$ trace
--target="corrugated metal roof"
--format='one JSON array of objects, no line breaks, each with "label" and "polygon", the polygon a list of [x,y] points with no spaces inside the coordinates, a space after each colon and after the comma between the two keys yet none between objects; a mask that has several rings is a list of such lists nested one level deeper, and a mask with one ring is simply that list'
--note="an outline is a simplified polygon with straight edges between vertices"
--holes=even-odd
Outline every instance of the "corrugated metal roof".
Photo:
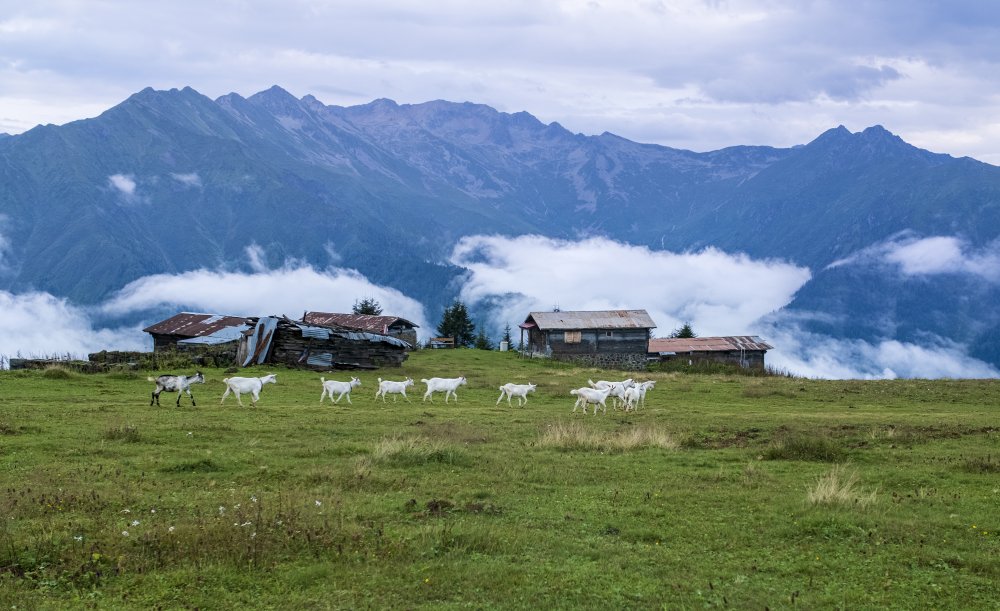
[{"label": "corrugated metal roof", "polygon": [[194,345],[213,345],[226,343],[240,340],[244,331],[250,329],[249,325],[243,324],[239,326],[227,327],[219,330],[209,335],[190,338],[179,340],[177,344]]},{"label": "corrugated metal roof", "polygon": [[658,353],[671,352],[678,353],[746,350],[753,351],[764,351],[774,348],[757,336],[727,336],[725,337],[670,338],[656,338],[649,341],[649,352]]},{"label": "corrugated metal roof", "polygon": [[169,335],[174,335],[187,338],[208,336],[225,328],[245,325],[246,317],[227,316],[212,314],[182,312],[170,318],[147,327],[143,331],[150,334]]},{"label": "corrugated metal roof", "polygon": [[524,323],[534,322],[540,330],[611,329],[630,329],[653,328],[657,326],[645,310],[609,310],[605,311],[568,311],[546,312],[531,312]]},{"label": "corrugated metal roof", "polygon": [[335,313],[313,312],[305,312],[302,320],[305,324],[342,326],[380,334],[387,333],[390,326],[399,323],[416,328],[415,324],[403,318],[393,316]]}]

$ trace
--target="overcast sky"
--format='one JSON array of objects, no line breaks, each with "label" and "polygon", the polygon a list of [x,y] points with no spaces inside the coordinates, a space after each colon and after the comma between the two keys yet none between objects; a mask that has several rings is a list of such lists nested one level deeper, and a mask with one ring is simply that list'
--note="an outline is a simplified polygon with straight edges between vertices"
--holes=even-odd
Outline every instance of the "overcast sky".
[{"label": "overcast sky", "polygon": [[583,134],[615,133],[633,140],[703,151],[739,144],[796,145],[842,123],[854,132],[878,123],[921,148],[1000,164],[1000,3],[983,0],[885,2],[784,0],[504,0],[366,1],[288,0],[54,1],[0,0],[0,132],[20,133],[40,123],[62,123],[96,115],[147,86],[162,89],[189,86],[213,98],[233,91],[246,97],[276,84],[300,97],[311,93],[326,104],[353,105],[384,97],[411,104],[437,99],[484,103],[505,112],[525,111]]}]

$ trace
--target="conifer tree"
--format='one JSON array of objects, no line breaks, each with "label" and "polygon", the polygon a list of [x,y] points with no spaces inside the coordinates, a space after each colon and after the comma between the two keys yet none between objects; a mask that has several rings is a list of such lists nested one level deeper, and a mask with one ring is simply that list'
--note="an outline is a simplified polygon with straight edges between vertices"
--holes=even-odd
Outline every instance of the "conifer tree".
[{"label": "conifer tree", "polygon": [[441,322],[436,329],[440,337],[454,337],[456,346],[468,347],[474,343],[476,326],[471,320],[466,305],[457,299],[452,305],[445,309]]},{"label": "conifer tree", "polygon": [[683,338],[685,339],[696,338],[697,336],[693,330],[689,322],[685,322],[680,328],[674,330],[670,335],[671,338]]},{"label": "conifer tree", "polygon": [[371,297],[367,297],[360,301],[356,300],[352,308],[352,312],[355,314],[374,315],[381,315],[383,310],[378,301]]}]

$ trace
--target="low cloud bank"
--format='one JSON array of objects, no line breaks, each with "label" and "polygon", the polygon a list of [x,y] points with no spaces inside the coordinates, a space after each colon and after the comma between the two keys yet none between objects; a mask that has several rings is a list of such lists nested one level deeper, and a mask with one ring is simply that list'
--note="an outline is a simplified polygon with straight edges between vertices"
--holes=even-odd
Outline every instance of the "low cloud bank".
[{"label": "low cloud bank", "polygon": [[355,301],[371,296],[379,302],[385,312],[411,320],[424,329],[428,328],[422,304],[393,289],[376,285],[354,270],[338,269],[320,271],[306,265],[269,270],[264,268],[261,258],[255,256],[251,262],[255,269],[250,273],[201,269],[174,275],[162,274],[144,277],[127,285],[101,308],[104,314],[121,315],[173,306],[177,309],[232,315],[286,315],[296,320],[306,311],[350,312]]},{"label": "low cloud bank", "polygon": [[811,277],[808,269],[777,260],[754,260],[743,254],[727,254],[712,247],[695,253],[675,253],[652,250],[599,237],[570,241],[530,235],[513,238],[481,235],[462,238],[453,250],[450,261],[470,270],[460,296],[469,303],[495,303],[493,324],[499,328],[520,323],[529,311],[549,311],[556,305],[565,310],[646,309],[658,326],[654,333],[663,337],[689,320],[701,335],[742,335],[755,320],[786,305],[798,289]]},{"label": "low cloud bank", "polygon": [[141,332],[141,326],[115,329],[95,329],[88,311],[47,293],[37,292],[18,294],[0,291],[0,309],[4,314],[0,319],[0,355],[7,357],[40,358],[56,356],[62,357],[85,358],[88,353],[107,349],[130,350],[149,349],[148,335]]},{"label": "low cloud bank", "polygon": [[961,378],[1000,378],[1000,370],[989,364],[968,356],[965,346],[934,336],[920,345],[889,339],[870,342],[856,339],[840,339],[808,332],[794,321],[782,320],[780,315],[777,322],[755,326],[755,332],[764,336],[775,349],[767,352],[768,367],[806,377],[830,379]]},{"label": "low cloud bank", "polygon": [[1000,282],[1000,242],[994,242],[982,248],[974,248],[966,240],[953,236],[919,237],[910,232],[903,232],[886,241],[869,247],[833,263],[830,267],[849,265],[877,265],[894,267],[905,276],[916,276],[942,274],[970,274],[991,282]]},{"label": "low cloud bank", "polygon": [[[546,311],[557,305],[566,310],[645,308],[659,326],[654,335],[664,336],[688,321],[700,336],[758,334],[775,347],[767,356],[768,365],[801,376],[838,379],[913,378],[997,378],[998,368],[967,356],[966,347],[938,337],[917,344],[888,339],[873,341],[838,339],[806,332],[799,315],[780,311],[810,277],[809,270],[782,261],[756,260],[711,249],[693,253],[669,253],[598,238],[570,241],[534,236],[468,236],[455,245],[450,261],[468,269],[460,295],[467,304],[488,307],[494,338],[509,323],[516,341],[519,323],[529,311]],[[306,310],[349,312],[356,300],[374,297],[385,311],[420,324],[423,338],[434,331],[421,304],[396,290],[374,284],[355,270],[335,268],[320,271],[304,263],[290,263],[278,269],[268,269],[263,251],[253,245],[247,249],[248,272],[203,269],[177,274],[158,274],[133,281],[97,309],[80,308],[47,293],[14,294],[0,290],[0,355],[34,357],[65,355],[80,357],[97,350],[149,350],[150,340],[140,329],[157,319],[145,320],[143,325],[99,329],[92,321],[157,311],[197,311],[234,315],[286,314],[297,319]],[[878,257],[913,273],[936,273],[939,261],[958,261],[947,268],[986,275],[975,262],[987,261],[989,252],[972,253],[951,240],[926,239],[894,242],[878,251]]]}]

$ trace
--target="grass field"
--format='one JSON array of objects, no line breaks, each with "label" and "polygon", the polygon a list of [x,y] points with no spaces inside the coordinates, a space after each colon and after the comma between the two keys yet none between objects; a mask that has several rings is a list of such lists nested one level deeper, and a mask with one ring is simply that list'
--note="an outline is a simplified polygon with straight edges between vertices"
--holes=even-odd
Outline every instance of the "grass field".
[{"label": "grass field", "polygon": [[[59,370],[0,373],[0,609],[127,608],[772,608],[1000,608],[1000,384],[996,381],[836,381],[651,373],[639,377],[659,380],[644,409],[632,413],[572,414],[571,390],[591,379],[621,379],[629,374],[517,359],[512,353],[456,350],[416,352],[402,369],[363,373],[350,405],[319,404],[319,374],[275,368],[279,384],[265,387],[258,408],[221,404],[223,371],[205,370],[207,382],[193,388],[198,407],[165,392],[158,407],[150,407],[148,374],[81,375]],[[423,403],[421,378],[467,376],[456,403]],[[415,377],[410,403],[373,401],[378,377],[398,379]],[[500,384],[510,381],[539,384],[525,408],[496,405]]]}]

